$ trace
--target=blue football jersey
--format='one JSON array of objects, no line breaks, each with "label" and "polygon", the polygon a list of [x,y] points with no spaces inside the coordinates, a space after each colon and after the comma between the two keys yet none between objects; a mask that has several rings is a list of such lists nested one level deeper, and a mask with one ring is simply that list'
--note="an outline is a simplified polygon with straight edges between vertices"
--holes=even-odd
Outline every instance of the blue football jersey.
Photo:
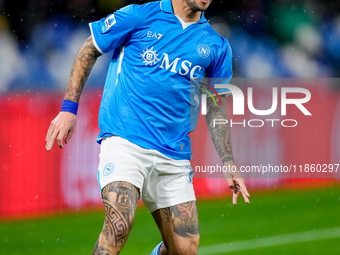
[{"label": "blue football jersey", "polygon": [[[98,142],[107,136],[116,135],[126,139],[135,144],[148,149],[154,149],[171,158],[178,159],[191,159],[191,149],[189,133],[195,128],[200,108],[199,86],[194,86],[195,82],[190,81],[200,80],[205,77],[230,79],[232,75],[232,54],[230,46],[227,40],[216,33],[209,24],[203,14],[198,22],[189,25],[180,20],[173,12],[171,0],[164,0],[160,2],[152,2],[141,5],[129,5],[98,21],[90,24],[94,44],[100,53],[106,53],[114,51],[108,72],[99,112],[99,131]],[[221,89],[216,89],[219,94]]]}]

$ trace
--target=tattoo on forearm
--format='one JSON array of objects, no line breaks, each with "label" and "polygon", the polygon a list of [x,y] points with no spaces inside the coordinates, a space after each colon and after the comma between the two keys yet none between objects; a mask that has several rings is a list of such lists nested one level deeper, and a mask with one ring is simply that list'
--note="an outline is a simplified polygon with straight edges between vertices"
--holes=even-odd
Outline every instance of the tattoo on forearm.
[{"label": "tattoo on forearm", "polygon": [[233,160],[233,155],[231,141],[230,132],[230,128],[229,124],[221,124],[214,126],[214,119],[225,119],[229,121],[228,118],[225,106],[218,105],[216,106],[213,100],[210,97],[207,101],[207,110],[206,121],[212,141],[223,163]]},{"label": "tattoo on forearm", "polygon": [[183,237],[190,237],[190,235],[194,235],[199,234],[199,228],[197,210],[195,201],[192,201],[188,202],[169,207],[162,210],[168,222],[170,219],[173,223],[175,233]]},{"label": "tattoo on forearm", "polygon": [[120,250],[125,244],[127,240],[133,224],[135,212],[139,198],[139,191],[131,184],[124,182],[114,182],[106,186],[102,191],[102,195],[105,212],[105,217],[104,226],[101,234],[105,240],[103,243],[100,239],[94,250],[93,254],[106,254],[104,253],[99,253],[99,251],[103,252],[107,252],[107,254],[111,254],[110,250],[113,246]]},{"label": "tattoo on forearm", "polygon": [[97,59],[101,55],[96,49],[92,42],[92,38],[90,36],[84,44],[77,54],[73,64],[69,81],[66,91],[65,99],[77,102],[79,102],[79,99],[84,86],[91,71]]}]

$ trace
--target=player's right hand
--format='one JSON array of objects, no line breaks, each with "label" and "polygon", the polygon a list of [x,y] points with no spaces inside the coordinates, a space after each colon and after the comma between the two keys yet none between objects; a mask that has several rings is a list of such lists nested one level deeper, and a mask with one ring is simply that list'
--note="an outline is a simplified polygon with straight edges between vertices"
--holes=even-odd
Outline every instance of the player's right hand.
[{"label": "player's right hand", "polygon": [[56,140],[57,140],[58,146],[63,149],[63,139],[65,136],[65,143],[67,144],[72,136],[76,128],[76,122],[77,116],[72,113],[66,112],[61,112],[55,117],[57,118],[53,119],[49,127],[46,137],[45,142],[46,140],[46,149],[47,151],[51,150],[52,147],[55,141]]}]

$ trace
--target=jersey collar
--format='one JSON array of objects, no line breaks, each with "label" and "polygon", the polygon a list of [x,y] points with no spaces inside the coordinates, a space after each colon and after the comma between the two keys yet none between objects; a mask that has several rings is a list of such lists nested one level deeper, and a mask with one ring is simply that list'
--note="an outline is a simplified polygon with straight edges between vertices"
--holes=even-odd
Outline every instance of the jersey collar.
[{"label": "jersey collar", "polygon": [[[160,3],[160,7],[163,12],[169,13],[173,14],[173,10],[171,0],[162,0]],[[199,23],[203,23],[207,22],[207,21],[204,16],[204,12],[203,11],[200,19],[198,22]]]}]

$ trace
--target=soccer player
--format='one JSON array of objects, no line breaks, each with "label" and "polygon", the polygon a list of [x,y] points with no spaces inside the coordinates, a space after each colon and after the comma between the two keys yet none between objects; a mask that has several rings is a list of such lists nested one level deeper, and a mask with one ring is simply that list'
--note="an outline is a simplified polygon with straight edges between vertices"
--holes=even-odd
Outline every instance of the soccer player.
[{"label": "soccer player", "polygon": [[[195,81],[205,77],[230,79],[232,75],[231,62],[232,54],[229,42],[215,32],[204,17],[203,11],[207,9],[212,0],[165,0],[141,5],[129,5],[96,22],[90,23],[91,35],[78,52],[74,62],[61,112],[57,116],[51,123],[46,138],[46,149],[50,150],[56,139],[60,148],[63,148],[63,138],[67,145],[75,130],[78,104],[82,90],[93,66],[100,55],[113,51],[112,59],[108,72],[99,112],[99,130],[98,141],[101,145],[98,179],[105,211],[104,225],[92,254],[119,254],[126,242],[133,224],[137,202],[141,198],[153,217],[161,233],[163,241],[157,245],[152,254],[197,254],[199,242],[199,226],[194,192],[192,182],[193,171],[190,166],[191,150],[189,133],[194,129],[196,123],[192,124],[192,120],[197,120],[199,106],[198,97],[191,98],[192,90],[197,94],[201,90],[192,87],[190,81]],[[215,103],[213,98],[208,98],[206,120],[212,140],[222,161],[225,166],[235,166],[231,145],[229,124],[213,126],[213,119],[227,119],[226,108]],[[249,195],[243,180],[238,173],[227,173],[225,177],[230,188],[233,192],[233,203],[236,204],[238,194],[242,192],[245,202],[249,204]],[[227,92],[220,89],[217,93]]]}]

